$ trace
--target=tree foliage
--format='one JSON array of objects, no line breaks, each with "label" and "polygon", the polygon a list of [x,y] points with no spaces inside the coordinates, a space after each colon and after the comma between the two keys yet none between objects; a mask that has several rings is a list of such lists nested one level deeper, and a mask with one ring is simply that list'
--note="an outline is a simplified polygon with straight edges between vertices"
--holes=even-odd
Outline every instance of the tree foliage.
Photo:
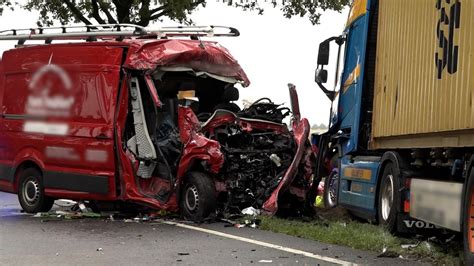
[{"label": "tree foliage", "polygon": [[52,25],[54,21],[58,21],[63,24],[67,24],[71,22],[81,22],[88,25],[97,23],[101,24],[130,23],[146,26],[151,22],[159,19],[163,17],[167,17],[180,22],[188,22],[188,15],[197,7],[204,4],[206,0],[46,0],[29,0],[27,4],[22,7],[28,10],[38,10],[40,13],[39,24],[47,26]]},{"label": "tree foliage", "polygon": [[[353,1],[351,0],[273,0],[269,1],[264,1],[264,3],[269,2],[273,8],[280,8],[283,14],[286,18],[290,18],[294,16],[304,17],[307,16],[312,24],[319,24],[322,13],[327,10],[332,10],[340,12]],[[245,10],[256,10],[259,14],[263,14],[265,5],[261,5],[258,0],[249,1],[235,0],[225,0],[230,6],[240,7]]]},{"label": "tree foliage", "polygon": [[18,5],[18,3],[13,1],[4,0],[0,0],[0,16],[2,16],[4,9],[9,8],[12,10],[13,10],[14,6],[17,5]]},{"label": "tree foliage", "polygon": [[[83,23],[88,25],[97,23],[101,24],[130,23],[146,26],[152,22],[167,17],[178,22],[189,24],[193,22],[188,17],[194,10],[200,6],[205,7],[206,3],[214,0],[28,0],[26,4],[22,5],[12,1],[4,0],[0,0],[0,15],[3,8],[8,7],[19,6],[29,11],[38,10],[40,14],[38,20],[38,24],[42,26],[49,26],[58,21],[62,24],[68,24],[72,22]],[[307,16],[313,24],[318,24],[322,13],[326,10],[331,10],[340,11],[349,4],[350,0],[252,0],[222,0],[221,3],[250,12],[264,13],[264,8],[271,7],[280,9],[285,17],[290,18],[294,16],[298,16],[302,17]]]},{"label": "tree foliage", "polygon": [[323,123],[319,124],[313,124],[311,127],[311,129],[318,130],[325,130],[327,129],[327,125],[326,125]]}]

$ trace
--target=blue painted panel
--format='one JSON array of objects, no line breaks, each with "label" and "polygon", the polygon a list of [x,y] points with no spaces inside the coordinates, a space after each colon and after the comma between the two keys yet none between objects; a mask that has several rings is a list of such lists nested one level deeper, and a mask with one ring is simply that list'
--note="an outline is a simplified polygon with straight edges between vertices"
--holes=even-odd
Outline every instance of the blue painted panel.
[{"label": "blue painted panel", "polygon": [[[380,163],[379,161],[350,161],[348,156],[344,156],[341,161],[339,194],[338,199],[341,204],[343,204],[357,207],[368,212],[375,212],[375,207],[376,199],[375,197],[377,189],[377,179]],[[349,168],[357,172],[361,172],[359,178],[347,172],[354,172],[351,170],[345,170]],[[366,178],[366,174],[362,172],[368,173],[370,170],[370,178]]]},{"label": "blue painted panel", "polygon": [[[342,145],[342,151],[344,155],[357,150],[361,105],[364,72],[368,33],[369,24],[370,10],[368,10],[366,14],[357,19],[351,26],[346,29],[347,39],[346,50],[345,54],[346,56],[342,75],[339,101],[338,106],[338,119],[340,129],[350,129],[351,134],[349,139]],[[360,70],[360,76],[348,87],[344,89],[344,84],[359,64]],[[368,1],[368,6],[370,6],[370,1]]]}]

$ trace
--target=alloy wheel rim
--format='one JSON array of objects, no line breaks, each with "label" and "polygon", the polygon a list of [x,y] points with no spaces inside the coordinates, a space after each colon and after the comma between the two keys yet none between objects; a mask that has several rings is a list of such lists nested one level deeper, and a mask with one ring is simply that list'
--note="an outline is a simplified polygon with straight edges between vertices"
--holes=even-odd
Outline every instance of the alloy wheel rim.
[{"label": "alloy wheel rim", "polygon": [[389,174],[385,180],[384,181],[382,189],[382,194],[381,207],[382,217],[384,221],[388,220],[393,203],[394,193],[394,181],[393,175]]}]

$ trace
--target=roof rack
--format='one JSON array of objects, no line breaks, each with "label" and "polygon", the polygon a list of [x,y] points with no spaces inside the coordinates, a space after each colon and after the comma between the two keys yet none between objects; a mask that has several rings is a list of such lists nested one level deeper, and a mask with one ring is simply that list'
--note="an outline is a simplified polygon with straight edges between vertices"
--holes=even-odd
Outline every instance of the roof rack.
[{"label": "roof rack", "polygon": [[235,28],[223,26],[187,26],[165,27],[150,29],[142,26],[131,24],[101,24],[97,25],[69,26],[45,27],[14,29],[0,31],[0,40],[18,40],[18,45],[23,45],[28,40],[43,40],[47,43],[51,43],[54,40],[77,40],[96,41],[99,39],[111,39],[122,40],[128,38],[156,38],[179,37],[189,37],[193,38],[200,37],[219,37],[224,36],[231,37],[235,37],[240,35],[239,31]]}]

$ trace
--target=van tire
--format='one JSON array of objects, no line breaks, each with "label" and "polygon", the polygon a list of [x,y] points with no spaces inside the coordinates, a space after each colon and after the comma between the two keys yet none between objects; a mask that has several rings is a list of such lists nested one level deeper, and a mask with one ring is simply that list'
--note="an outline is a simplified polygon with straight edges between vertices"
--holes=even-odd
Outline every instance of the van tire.
[{"label": "van tire", "polygon": [[[474,247],[471,248],[470,245],[474,245],[472,239],[474,236],[474,219],[471,218],[474,214],[473,215],[474,210],[472,207],[474,204],[474,169],[472,169],[467,184],[465,192],[463,214],[463,228],[462,232],[463,232],[464,253],[465,261],[465,265],[474,265],[474,252],[471,251],[472,250],[474,251]],[[471,244],[468,242],[471,241]]]},{"label": "van tire", "polygon": [[207,174],[200,172],[191,172],[186,175],[181,191],[180,200],[179,204],[181,213],[184,218],[194,221],[199,222],[209,217],[216,210],[216,195],[214,182],[211,179]]},{"label": "van tire", "polygon": [[45,195],[44,190],[42,175],[40,171],[34,168],[28,168],[20,172],[19,179],[19,183],[18,196],[20,204],[24,211],[28,213],[47,212],[51,209],[54,203],[54,199],[50,198]]},{"label": "van tire", "polygon": [[392,233],[396,233],[397,225],[397,218],[399,210],[400,200],[399,176],[398,174],[400,171],[396,169],[395,163],[388,162],[384,167],[379,186],[378,196],[377,213],[378,221],[379,225],[384,226],[388,231]]}]

